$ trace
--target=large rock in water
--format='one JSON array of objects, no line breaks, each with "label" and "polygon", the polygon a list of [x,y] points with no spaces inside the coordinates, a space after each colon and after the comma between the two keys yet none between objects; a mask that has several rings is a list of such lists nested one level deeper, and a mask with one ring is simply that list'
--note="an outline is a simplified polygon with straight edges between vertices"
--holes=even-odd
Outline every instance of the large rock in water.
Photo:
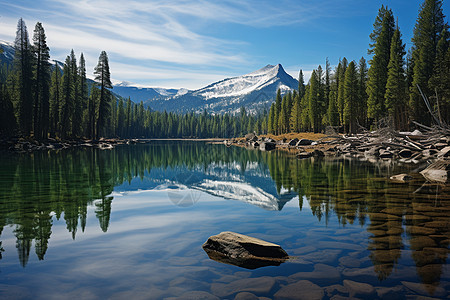
[{"label": "large rock in water", "polygon": [[276,148],[276,144],[271,142],[262,142],[259,147],[260,147],[260,150],[265,151],[270,151],[275,149]]},{"label": "large rock in water", "polygon": [[210,258],[219,262],[238,266],[249,269],[254,269],[266,266],[277,266],[286,261],[289,257],[287,253],[278,245],[252,237],[232,232],[223,232],[217,235],[209,237],[207,241],[203,244],[203,248]]}]

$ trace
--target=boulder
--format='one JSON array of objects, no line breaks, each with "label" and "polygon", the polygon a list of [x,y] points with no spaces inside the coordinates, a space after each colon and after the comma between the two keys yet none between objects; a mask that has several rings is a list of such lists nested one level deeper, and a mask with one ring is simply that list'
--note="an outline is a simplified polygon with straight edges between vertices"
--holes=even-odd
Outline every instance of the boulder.
[{"label": "boulder", "polygon": [[276,266],[286,261],[289,257],[287,253],[278,245],[252,237],[232,232],[221,232],[220,234],[209,237],[202,247],[210,258],[219,262],[238,266],[249,269],[254,269],[265,266]]},{"label": "boulder", "polygon": [[404,183],[412,179],[412,176],[411,176],[407,174],[400,174],[392,176],[391,175],[390,180],[391,180],[395,182]]},{"label": "boulder", "polygon": [[407,149],[403,149],[399,151],[398,155],[402,158],[410,158],[412,156],[413,152],[411,150]]},{"label": "boulder", "polygon": [[304,159],[309,158],[313,156],[313,153],[311,152],[301,152],[297,154],[297,158],[300,159]]},{"label": "boulder", "polygon": [[276,144],[272,142],[261,142],[259,146],[259,149],[263,151],[270,151],[275,149],[276,148]]},{"label": "boulder", "polygon": [[299,140],[298,138],[293,138],[295,139],[290,140],[288,143],[289,146],[296,146]]},{"label": "boulder", "polygon": [[297,143],[296,147],[297,146],[306,146],[311,145],[313,141],[308,139],[300,139]]},{"label": "boulder", "polygon": [[248,141],[256,141],[258,138],[255,133],[249,133],[245,135],[245,139]]}]

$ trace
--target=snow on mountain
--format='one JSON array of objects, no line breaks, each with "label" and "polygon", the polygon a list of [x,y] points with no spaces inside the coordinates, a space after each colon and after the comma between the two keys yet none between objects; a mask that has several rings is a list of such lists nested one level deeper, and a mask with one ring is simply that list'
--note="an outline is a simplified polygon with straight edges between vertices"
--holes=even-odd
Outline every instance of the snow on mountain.
[{"label": "snow on mountain", "polygon": [[161,110],[183,112],[200,112],[206,109],[209,113],[224,113],[229,112],[234,113],[239,111],[240,107],[244,106],[250,112],[256,112],[261,109],[269,107],[276,95],[277,90],[280,88],[283,94],[298,87],[298,81],[285,72],[282,66],[278,65],[268,65],[258,70],[245,75],[226,79],[216,82],[198,90],[176,95],[168,98],[155,99],[147,101],[146,104],[154,110]]},{"label": "snow on mountain", "polygon": [[8,63],[12,63],[14,56],[14,52],[15,52],[14,48],[14,44],[3,40],[0,40],[0,47],[3,51],[4,52],[0,54],[0,61]]}]

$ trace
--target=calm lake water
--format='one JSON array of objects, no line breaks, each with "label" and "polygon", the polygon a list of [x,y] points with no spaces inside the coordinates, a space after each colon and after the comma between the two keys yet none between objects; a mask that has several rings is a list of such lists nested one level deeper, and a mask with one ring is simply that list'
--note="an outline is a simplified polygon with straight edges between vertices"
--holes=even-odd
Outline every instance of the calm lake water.
[{"label": "calm lake water", "polygon": [[[336,299],[340,296],[370,299],[415,299],[418,295],[446,299],[450,294],[450,271],[448,258],[450,238],[450,186],[429,184],[417,175],[407,184],[389,182],[389,176],[401,173],[418,172],[420,165],[402,165],[388,161],[368,162],[342,158],[298,160],[285,153],[273,152],[269,153],[197,142],[153,142],[143,145],[120,146],[112,150],[100,150],[87,148],[45,153],[19,154],[0,154],[0,299],[236,299],[257,299],[253,296],[280,299]],[[294,258],[278,266],[270,266],[251,270],[210,260],[201,247],[208,237],[223,231],[235,231],[279,244]]]}]

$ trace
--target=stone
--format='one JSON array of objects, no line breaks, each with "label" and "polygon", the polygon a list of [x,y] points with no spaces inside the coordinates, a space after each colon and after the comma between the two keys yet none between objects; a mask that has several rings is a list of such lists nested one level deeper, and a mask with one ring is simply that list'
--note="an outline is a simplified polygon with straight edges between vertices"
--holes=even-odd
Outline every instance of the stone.
[{"label": "stone", "polygon": [[324,289],[317,285],[307,280],[300,280],[298,282],[284,286],[280,290],[275,293],[274,298],[277,299],[296,299],[313,300],[317,299],[320,300],[324,298]]},{"label": "stone", "polygon": [[313,153],[311,152],[301,152],[299,153],[295,156],[299,159],[304,159],[309,158],[313,156]]},{"label": "stone", "polygon": [[376,290],[377,294],[380,299],[393,300],[401,299],[403,298],[405,293],[404,291],[404,287],[400,285],[401,286],[389,287],[377,287]]},{"label": "stone", "polygon": [[248,278],[235,281],[227,284],[221,283],[213,283],[211,286],[211,292],[218,297],[223,298],[242,292],[250,292],[258,294],[266,294],[271,291],[275,284],[275,280],[271,277],[265,276],[266,277],[252,278]]},{"label": "stone", "polygon": [[410,158],[412,156],[413,152],[411,150],[407,149],[403,149],[399,151],[398,155],[402,158]]},{"label": "stone", "polygon": [[405,183],[411,180],[413,177],[407,174],[399,174],[397,175],[391,176],[390,179],[392,181],[400,183]]},{"label": "stone", "polygon": [[379,152],[379,157],[382,158],[391,158],[393,157],[393,153],[391,151],[382,149]]},{"label": "stone", "polygon": [[424,283],[417,283],[413,282],[401,281],[402,284],[407,288],[418,294],[427,296],[431,294],[431,296],[438,297],[443,297],[447,295],[447,294],[444,288],[430,284]]},{"label": "stone", "polygon": [[306,279],[313,280],[314,282],[319,281],[321,282],[319,284],[325,283],[329,284],[338,282],[341,278],[340,272],[335,268],[328,265],[318,263],[314,267],[314,271],[310,272],[298,272],[288,277],[291,279],[297,280],[300,279]]},{"label": "stone", "polygon": [[306,146],[311,145],[313,141],[308,139],[300,139],[297,144],[296,146]]},{"label": "stone", "polygon": [[331,297],[337,294],[341,294],[340,296],[343,294],[347,294],[348,296],[348,290],[344,286],[337,284],[332,285],[324,288],[328,297]]},{"label": "stone", "polygon": [[298,138],[293,138],[295,139],[290,140],[288,143],[289,146],[296,146],[299,140]]},{"label": "stone", "polygon": [[261,142],[260,146],[259,144],[259,149],[262,151],[270,151],[275,149],[276,148],[276,144],[275,143],[266,141],[267,142]]},{"label": "stone", "polygon": [[349,292],[350,297],[358,297],[369,298],[375,295],[376,293],[375,289],[372,285],[365,283],[358,282],[350,280],[344,280],[343,283]]},{"label": "stone", "polygon": [[241,292],[237,294],[234,299],[237,300],[258,300],[259,298],[255,295],[249,292]]},{"label": "stone", "polygon": [[[204,291],[189,291],[178,297],[172,299],[182,300],[219,300],[220,298],[209,293]],[[164,298],[166,299],[170,299],[172,298]]]},{"label": "stone", "polygon": [[202,246],[204,250],[210,258],[219,262],[235,265],[249,269],[253,269],[265,266],[276,266],[286,261],[289,257],[285,250],[284,250],[278,245],[260,239],[232,232],[223,232],[217,235],[209,237],[207,241]]},{"label": "stone", "polygon": [[258,138],[255,133],[249,133],[245,135],[245,139],[248,141],[256,141]]},{"label": "stone", "polygon": [[313,151],[313,156],[316,157],[324,157],[325,155],[323,151],[316,149]]}]

